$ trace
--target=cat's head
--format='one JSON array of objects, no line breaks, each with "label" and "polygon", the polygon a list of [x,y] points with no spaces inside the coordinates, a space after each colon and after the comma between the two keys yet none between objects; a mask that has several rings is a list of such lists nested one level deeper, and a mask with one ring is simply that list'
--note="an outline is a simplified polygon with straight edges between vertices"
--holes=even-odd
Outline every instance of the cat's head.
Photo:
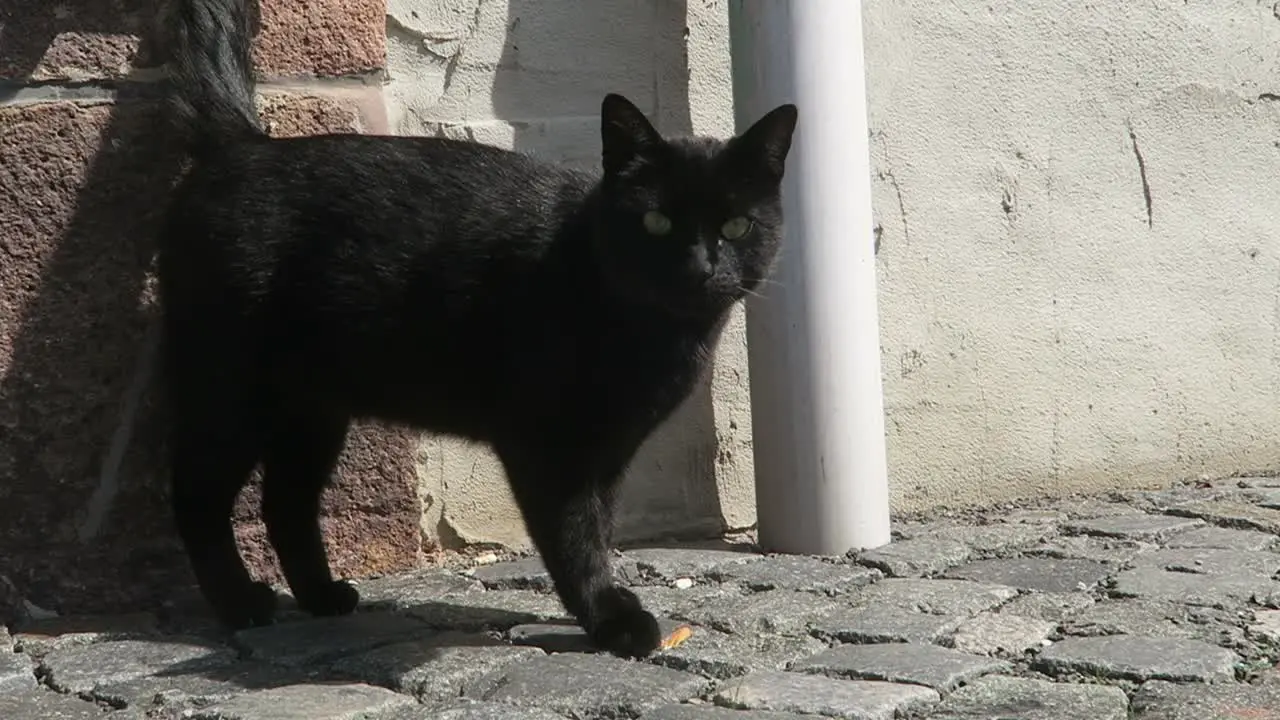
[{"label": "cat's head", "polygon": [[664,139],[637,107],[621,96],[610,93],[602,102],[603,177],[595,237],[596,251],[609,283],[630,300],[660,307],[677,314],[698,316],[720,312],[758,287],[770,272],[779,250],[782,228],[780,185],[797,118],[795,105],[782,105],[765,115],[746,131],[726,141],[703,138]]}]

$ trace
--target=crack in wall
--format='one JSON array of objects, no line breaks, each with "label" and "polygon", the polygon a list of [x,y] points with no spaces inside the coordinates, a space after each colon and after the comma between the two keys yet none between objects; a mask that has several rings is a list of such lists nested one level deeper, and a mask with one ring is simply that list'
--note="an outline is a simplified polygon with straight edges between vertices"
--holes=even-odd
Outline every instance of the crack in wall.
[{"label": "crack in wall", "polygon": [[[872,138],[879,141],[883,149],[885,157],[885,169],[876,171],[879,179],[887,181],[894,191],[904,235],[904,243],[909,246],[910,242],[910,232],[908,216],[905,206],[904,194],[892,168],[892,162],[887,142],[883,131],[872,132]],[[879,253],[879,236],[876,236],[876,253]]]},{"label": "crack in wall", "polygon": [[416,28],[403,20],[394,12],[387,12],[387,31],[389,36],[395,36],[403,40],[410,40],[412,45],[421,53],[444,63],[444,77],[442,95],[447,95],[452,86],[467,44],[474,38],[480,29],[487,0],[478,0],[472,10],[471,15],[465,26],[458,30],[432,31]]},{"label": "crack in wall", "polygon": [[1148,228],[1153,227],[1153,205],[1151,189],[1145,159],[1140,149],[1136,133],[1130,121],[1126,126],[1138,167],[1140,176],[1147,218]]}]

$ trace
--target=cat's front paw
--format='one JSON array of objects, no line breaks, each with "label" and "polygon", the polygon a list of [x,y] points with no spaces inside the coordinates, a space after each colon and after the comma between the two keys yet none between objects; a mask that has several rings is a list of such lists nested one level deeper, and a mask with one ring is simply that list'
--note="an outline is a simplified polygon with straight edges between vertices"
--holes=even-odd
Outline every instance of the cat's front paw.
[{"label": "cat's front paw", "polygon": [[635,594],[628,589],[615,586],[600,592],[595,599],[593,616],[587,624],[587,631],[592,641],[598,647],[625,658],[641,658],[649,655],[658,648],[662,640],[660,627],[655,617],[644,609]]},{"label": "cat's front paw", "polygon": [[333,581],[300,592],[295,591],[299,608],[315,616],[340,616],[352,613],[358,605],[360,595],[354,586],[344,581]]}]

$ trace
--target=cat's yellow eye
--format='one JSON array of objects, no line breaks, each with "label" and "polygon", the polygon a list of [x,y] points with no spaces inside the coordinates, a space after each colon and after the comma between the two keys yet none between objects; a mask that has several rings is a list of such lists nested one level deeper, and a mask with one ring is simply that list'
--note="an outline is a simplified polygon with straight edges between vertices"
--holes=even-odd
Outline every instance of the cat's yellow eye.
[{"label": "cat's yellow eye", "polygon": [[749,218],[739,216],[731,219],[725,222],[721,227],[720,232],[723,237],[728,240],[737,240],[742,238],[751,230],[752,224]]},{"label": "cat's yellow eye", "polygon": [[646,212],[643,218],[644,227],[649,234],[657,236],[663,236],[669,234],[672,228],[672,222],[667,216],[660,212],[655,210]]}]

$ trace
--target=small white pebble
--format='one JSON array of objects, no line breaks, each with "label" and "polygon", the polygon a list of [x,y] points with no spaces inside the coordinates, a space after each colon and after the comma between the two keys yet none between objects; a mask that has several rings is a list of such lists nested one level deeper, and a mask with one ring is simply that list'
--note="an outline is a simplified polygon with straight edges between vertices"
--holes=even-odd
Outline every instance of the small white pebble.
[{"label": "small white pebble", "polygon": [[490,552],[479,555],[475,559],[475,563],[478,565],[488,565],[495,564],[498,559],[495,553]]},{"label": "small white pebble", "polygon": [[684,577],[675,580],[673,584],[676,589],[685,590],[690,588],[695,584],[693,579]]},{"label": "small white pebble", "polygon": [[1052,645],[1053,641],[1047,638],[1040,640],[1041,647],[1047,647]]}]

